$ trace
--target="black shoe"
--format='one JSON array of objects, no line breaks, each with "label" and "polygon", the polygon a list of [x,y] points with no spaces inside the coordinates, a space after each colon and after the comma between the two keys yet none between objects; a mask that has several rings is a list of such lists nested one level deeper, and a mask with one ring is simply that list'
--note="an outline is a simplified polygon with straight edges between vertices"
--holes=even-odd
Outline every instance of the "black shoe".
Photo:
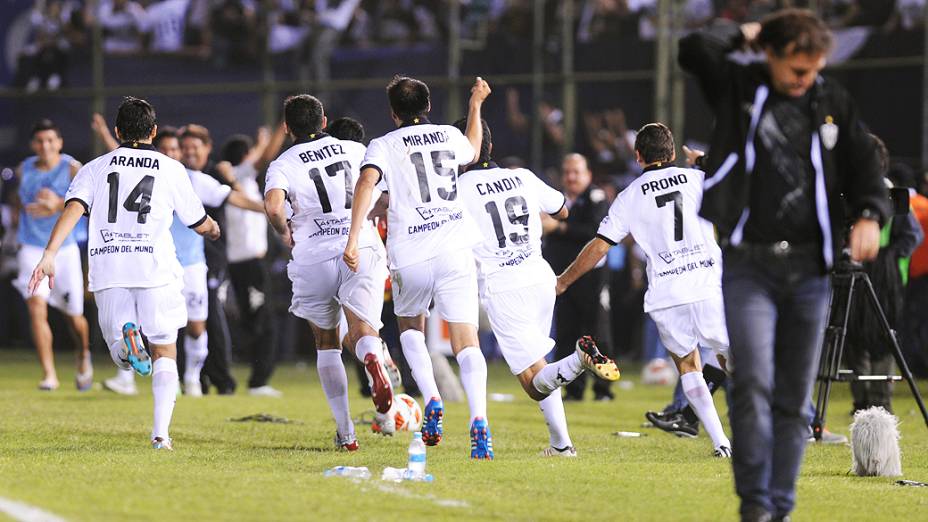
[{"label": "black shoe", "polygon": [[695,438],[698,434],[698,424],[691,424],[686,421],[682,414],[677,414],[664,418],[660,418],[655,415],[648,415],[655,412],[648,412],[645,416],[655,427],[679,437]]},{"label": "black shoe", "polygon": [[755,505],[746,506],[741,508],[741,522],[772,522],[772,515],[762,507]]},{"label": "black shoe", "polygon": [[652,417],[661,421],[665,421],[671,417],[679,414],[678,411],[664,409],[666,410],[658,412],[652,411],[647,411],[644,415],[645,417],[651,425],[651,427],[654,427],[654,421],[652,421]]}]

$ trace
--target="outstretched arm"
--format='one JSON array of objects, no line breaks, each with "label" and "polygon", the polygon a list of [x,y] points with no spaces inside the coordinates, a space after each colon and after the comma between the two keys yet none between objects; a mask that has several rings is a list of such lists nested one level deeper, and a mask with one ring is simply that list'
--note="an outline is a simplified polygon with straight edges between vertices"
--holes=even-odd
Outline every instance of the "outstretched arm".
[{"label": "outstretched arm", "polygon": [[112,151],[119,147],[119,145],[111,133],[103,116],[98,113],[93,113],[91,125],[94,132],[104,145],[108,151]]},{"label": "outstretched arm", "polygon": [[557,294],[560,295],[572,284],[578,279],[595,267],[598,262],[605,256],[611,246],[607,241],[597,237],[587,243],[578,256],[557,279]]},{"label": "outstretched arm", "polygon": [[472,146],[475,152],[474,157],[467,163],[472,163],[478,160],[483,139],[483,127],[481,121],[481,110],[482,104],[491,92],[489,84],[478,76],[471,90],[471,96],[468,109],[468,120],[465,134]]},{"label": "outstretched arm", "polygon": [[368,167],[363,169],[355,187],[352,205],[352,218],[348,241],[343,257],[344,261],[351,270],[357,271],[359,263],[358,243],[362,225],[367,218],[368,210],[370,206],[373,191],[380,177],[380,173],[376,168]]},{"label": "outstretched arm", "polygon": [[84,205],[80,201],[71,200],[65,207],[61,215],[54,225],[50,238],[41,259],[34,269],[28,287],[30,294],[34,293],[45,277],[49,277],[49,287],[54,288],[55,258],[64,241],[74,228],[85,211]]},{"label": "outstretched arm", "polygon": [[265,212],[265,207],[260,201],[251,199],[243,193],[237,190],[231,191],[227,200],[228,204],[236,207],[255,212]]}]

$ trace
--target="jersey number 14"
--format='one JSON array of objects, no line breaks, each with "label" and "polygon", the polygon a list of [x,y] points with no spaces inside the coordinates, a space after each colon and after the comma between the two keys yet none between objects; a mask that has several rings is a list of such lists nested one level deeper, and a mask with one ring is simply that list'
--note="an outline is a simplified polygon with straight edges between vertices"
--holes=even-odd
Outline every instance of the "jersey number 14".
[{"label": "jersey number 14", "polygon": [[[150,175],[145,175],[138,183],[127,196],[122,206],[128,211],[137,213],[137,223],[144,224],[147,222],[147,215],[151,212],[150,202],[152,194],[154,182],[154,177]],[[115,223],[117,220],[119,188],[119,178],[120,174],[117,172],[110,172],[107,177],[107,181],[109,185],[108,218],[108,223]]]}]

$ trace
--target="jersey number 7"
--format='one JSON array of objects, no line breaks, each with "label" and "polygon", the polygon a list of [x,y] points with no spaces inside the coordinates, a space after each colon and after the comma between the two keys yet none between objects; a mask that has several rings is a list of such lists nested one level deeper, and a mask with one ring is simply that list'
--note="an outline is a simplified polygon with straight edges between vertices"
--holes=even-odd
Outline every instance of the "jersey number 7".
[{"label": "jersey number 7", "polygon": [[658,208],[664,207],[667,203],[672,201],[674,205],[674,241],[683,241],[683,198],[680,191],[674,191],[669,193],[659,195],[655,197],[655,202]]},{"label": "jersey number 7", "polygon": [[[137,213],[137,223],[144,224],[147,222],[147,215],[151,212],[150,202],[152,194],[154,181],[154,177],[150,175],[145,175],[138,183],[127,196],[122,206],[128,211]],[[109,185],[108,218],[109,223],[117,222],[119,186],[119,178],[120,174],[117,172],[110,172],[107,177],[107,181]]]}]

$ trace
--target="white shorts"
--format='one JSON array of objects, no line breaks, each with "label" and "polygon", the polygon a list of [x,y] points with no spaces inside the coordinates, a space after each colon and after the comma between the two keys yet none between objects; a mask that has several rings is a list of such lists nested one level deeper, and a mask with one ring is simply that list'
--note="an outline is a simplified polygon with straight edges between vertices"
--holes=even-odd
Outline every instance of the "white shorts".
[{"label": "white shorts", "polygon": [[347,308],[378,332],[382,327],[381,318],[385,284],[388,273],[386,266],[385,255],[382,248],[363,248],[359,250],[360,264],[358,272],[351,271],[340,256],[321,262],[310,265],[299,265],[292,261],[288,264],[288,275],[293,284],[293,296],[290,310],[295,316],[308,320],[321,329],[332,330],[338,326],[341,307]]},{"label": "white shorts", "polygon": [[445,321],[453,323],[467,323],[479,328],[479,306],[476,268],[473,256],[469,248],[448,252],[432,259],[391,271],[395,314],[399,317],[414,317],[428,314],[429,307],[434,298],[435,309]]},{"label": "white shorts", "polygon": [[188,321],[206,321],[208,317],[208,299],[207,276],[208,269],[206,263],[198,263],[183,267],[184,271],[183,280],[183,288],[182,292],[186,303]]},{"label": "white shorts", "polygon": [[166,345],[176,342],[178,330],[187,324],[187,311],[179,282],[172,284],[151,288],[110,288],[94,292],[102,334],[109,346],[122,341],[122,328],[125,323],[132,322],[138,325],[152,344]]},{"label": "white shorts", "polygon": [[652,311],[648,313],[657,325],[661,341],[668,350],[678,357],[686,357],[700,345],[710,348],[727,359],[728,355],[729,342],[725,320],[725,314],[722,296],[718,295],[701,301]]},{"label": "white shorts", "polygon": [[484,294],[483,303],[502,354],[514,375],[518,375],[543,358],[555,346],[555,341],[550,338],[551,327],[556,296],[554,279],[550,281],[499,293]]},{"label": "white shorts", "polygon": [[[42,298],[50,305],[71,316],[82,315],[84,311],[84,280],[79,249],[76,244],[61,247],[55,259],[55,280],[54,289],[50,289],[48,279],[44,280],[35,292],[35,296]],[[44,248],[28,245],[21,245],[17,258],[19,272],[14,284],[25,300],[32,297],[28,290],[28,286],[33,270],[39,262],[44,252]]]}]

